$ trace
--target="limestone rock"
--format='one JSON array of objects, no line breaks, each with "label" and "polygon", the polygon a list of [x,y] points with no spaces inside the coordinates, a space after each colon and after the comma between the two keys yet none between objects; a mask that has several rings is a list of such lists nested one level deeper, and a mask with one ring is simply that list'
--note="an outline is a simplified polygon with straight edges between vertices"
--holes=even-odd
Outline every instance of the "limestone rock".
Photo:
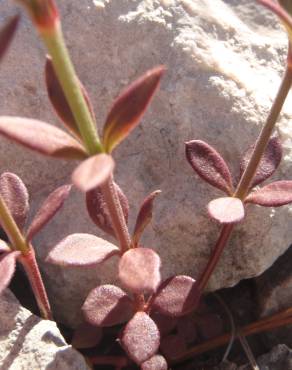
[{"label": "limestone rock", "polygon": [[[192,171],[185,159],[183,142],[193,139],[201,139],[216,147],[230,165],[236,178],[238,171],[238,157],[255,140],[279,85],[286,54],[286,36],[274,17],[250,0],[129,0],[73,1],[59,0],[65,36],[80,78],[90,93],[100,129],[113,99],[125,85],[153,66],[159,64],[167,64],[168,70],[161,87],[142,123],[125,143],[116,150],[115,157],[117,162],[116,179],[129,198],[131,208],[130,223],[132,228],[139,205],[147,194],[156,189],[161,189],[162,193],[157,202],[153,224],[145,235],[144,244],[159,251],[162,258],[164,277],[174,274],[188,274],[197,277],[205,265],[219,231],[218,227],[208,219],[205,205],[212,199],[220,194],[202,182]],[[76,191],[56,218],[34,241],[46,280],[51,301],[58,319],[75,326],[80,320],[79,308],[90,289],[103,281],[115,281],[115,261],[90,271],[83,269],[61,269],[43,264],[44,259],[54,244],[71,232],[88,232],[103,235],[89,220],[86,214],[83,196]],[[237,228],[210,283],[210,289],[231,286],[242,279],[258,275],[270,266],[288,247],[292,238],[292,228],[288,220],[292,210],[289,206],[275,210],[249,206],[245,224]],[[59,124],[48,103],[41,73],[44,65],[44,51],[28,20],[24,18],[19,32],[9,54],[1,66],[0,113],[27,116]],[[38,156],[1,139],[1,171],[10,170],[21,176],[31,192],[34,211],[44,197],[58,185],[69,181],[70,174],[75,165]],[[285,157],[276,176],[288,179],[292,174],[291,107],[287,104],[278,129],[285,148]],[[1,1],[0,10],[3,19],[12,13],[15,5]]]},{"label": "limestone rock", "polygon": [[65,342],[58,329],[55,323],[47,320],[43,320],[34,315],[29,311],[22,307],[10,291],[6,290],[0,297],[0,368],[4,370],[26,370],[30,369],[47,370],[89,370],[83,357],[74,349]]}]

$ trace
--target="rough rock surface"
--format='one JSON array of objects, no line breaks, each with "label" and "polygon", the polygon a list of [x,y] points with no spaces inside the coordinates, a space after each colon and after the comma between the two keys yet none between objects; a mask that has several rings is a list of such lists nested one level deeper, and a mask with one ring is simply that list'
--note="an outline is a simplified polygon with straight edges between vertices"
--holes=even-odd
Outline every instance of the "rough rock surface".
[{"label": "rough rock surface", "polygon": [[0,369],[7,370],[26,370],[30,369],[47,370],[89,370],[82,355],[66,343],[60,333],[55,323],[47,320],[43,320],[36,316],[21,306],[12,293],[7,289],[0,297]]},{"label": "rough rock surface", "polygon": [[[290,247],[287,252],[282,255],[274,264],[274,265],[263,274],[255,280],[257,288],[259,317],[264,317],[272,315],[289,308],[292,307],[292,273],[291,269],[292,257],[292,248]],[[287,345],[291,347],[292,345],[292,328],[291,325],[265,333],[265,338],[269,345],[274,345],[279,342]]]},{"label": "rough rock surface", "polygon": [[[163,191],[157,202],[154,221],[145,236],[145,245],[158,249],[163,259],[163,276],[181,273],[197,276],[206,263],[219,230],[217,226],[207,218],[205,204],[219,194],[195,176],[184,157],[184,141],[199,138],[215,146],[230,164],[236,176],[239,156],[254,140],[263,122],[279,84],[286,52],[286,36],[274,17],[256,6],[254,0],[129,0],[73,1],[59,0],[65,35],[80,77],[91,95],[100,128],[112,100],[126,84],[154,65],[165,63],[168,69],[160,90],[141,125],[115,153],[118,164],[116,179],[129,197],[131,207],[130,224],[133,225],[138,206],[149,192],[159,188]],[[237,227],[210,284],[211,289],[230,286],[242,279],[260,274],[272,264],[276,258],[286,250],[292,239],[292,228],[288,221],[292,207],[285,207],[278,210],[251,207],[245,225]],[[1,67],[0,113],[27,116],[58,124],[48,103],[41,74],[44,63],[44,51],[28,20],[24,17],[20,30],[8,56]],[[58,319],[75,326],[80,318],[79,308],[89,290],[102,281],[114,280],[114,262],[90,271],[65,269],[43,265],[50,297]],[[44,158],[24,150],[1,138],[1,171],[10,170],[20,175],[31,190],[33,209],[56,186],[67,181],[75,165]],[[39,258],[43,261],[51,247],[63,237],[72,232],[90,232],[102,235],[88,220],[85,212],[83,196],[76,191],[71,197],[60,214],[35,240]],[[285,147],[285,157],[277,176],[292,177],[291,111],[288,104],[278,129]],[[13,4],[2,1],[0,7],[2,21],[15,10]]]}]

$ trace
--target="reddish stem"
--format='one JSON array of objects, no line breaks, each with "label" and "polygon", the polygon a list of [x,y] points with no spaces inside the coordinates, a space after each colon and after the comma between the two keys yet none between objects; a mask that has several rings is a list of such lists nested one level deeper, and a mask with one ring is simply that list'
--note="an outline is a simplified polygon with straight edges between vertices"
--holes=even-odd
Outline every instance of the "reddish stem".
[{"label": "reddish stem", "polygon": [[213,272],[229,239],[232,231],[234,227],[234,224],[227,224],[222,227],[221,232],[217,241],[210,257],[208,263],[198,281],[198,287],[200,292],[202,292],[205,288],[209,280],[209,279]]},{"label": "reddish stem", "polygon": [[127,358],[122,356],[96,356],[92,357],[88,357],[89,360],[92,364],[97,365],[111,365],[115,367],[117,368],[115,369],[122,369],[122,368],[127,366],[128,364],[129,363]]},{"label": "reddish stem", "polygon": [[38,305],[41,315],[44,319],[51,320],[53,319],[51,309],[41,275],[38,266],[33,248],[31,247],[27,253],[22,253],[18,259],[22,264],[27,275]]}]

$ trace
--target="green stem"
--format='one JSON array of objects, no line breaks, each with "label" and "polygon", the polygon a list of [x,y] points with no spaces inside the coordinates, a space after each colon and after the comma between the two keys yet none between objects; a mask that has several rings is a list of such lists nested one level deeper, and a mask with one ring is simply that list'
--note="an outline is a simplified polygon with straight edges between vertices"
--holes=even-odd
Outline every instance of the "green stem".
[{"label": "green stem", "polygon": [[27,243],[25,238],[19,228],[12,216],[2,196],[0,194],[0,213],[1,225],[8,237],[10,241],[10,246],[13,250],[17,250],[21,252],[21,254],[18,258],[25,270],[29,280],[42,316],[43,318],[48,319],[52,319],[51,311],[48,299],[42,279],[35,257],[34,249]]},{"label": "green stem", "polygon": [[64,40],[60,22],[57,22],[53,30],[40,31],[41,36],[45,44],[52,59],[55,71],[77,124],[85,145],[90,155],[93,155],[103,151],[103,149],[98,136],[96,126],[81,90],[80,84],[72,63],[66,46]]},{"label": "green stem", "polygon": [[11,247],[15,250],[19,250],[22,254],[28,253],[29,249],[30,249],[24,237],[19,229],[8,208],[2,196],[0,194],[0,214],[1,224],[11,243]]},{"label": "green stem", "polygon": [[[242,176],[235,192],[233,196],[243,200],[248,192],[253,178],[256,172],[258,166],[260,162],[262,156],[266,148],[284,103],[292,84],[292,68],[287,64],[286,70],[276,97],[274,102],[271,108],[270,113],[264,126],[258,138],[253,152],[250,160]],[[289,52],[288,56],[289,58],[290,54]]]}]

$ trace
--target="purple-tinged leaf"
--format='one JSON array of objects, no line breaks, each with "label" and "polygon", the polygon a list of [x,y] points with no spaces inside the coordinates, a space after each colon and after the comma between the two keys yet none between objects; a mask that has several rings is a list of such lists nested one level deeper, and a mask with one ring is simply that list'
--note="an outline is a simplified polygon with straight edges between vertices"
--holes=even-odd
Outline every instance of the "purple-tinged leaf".
[{"label": "purple-tinged leaf", "polygon": [[223,322],[220,316],[216,314],[210,314],[212,313],[201,316],[197,316],[197,327],[199,332],[203,339],[208,340],[212,338],[216,337],[222,334],[223,332]]},{"label": "purple-tinged leaf", "polygon": [[16,16],[12,17],[0,31],[0,62],[7,51],[10,44],[14,36],[19,23],[19,18],[20,18],[17,14]]},{"label": "purple-tinged leaf", "polygon": [[[292,41],[292,19],[291,15],[286,11],[287,10],[291,8],[286,8],[286,9],[279,5],[279,3],[275,1],[269,0],[258,0],[259,3],[263,5],[269,9],[280,18],[286,28],[290,41],[291,43]],[[279,1],[281,3],[283,4],[283,1]]]},{"label": "purple-tinged leaf", "polygon": [[153,306],[152,305],[153,310],[158,311],[163,314],[174,317],[179,317],[184,315],[194,310],[197,305],[200,298],[200,293],[196,281],[190,277],[181,275],[169,278],[163,282],[159,288],[157,293],[154,299]]},{"label": "purple-tinged leaf", "polygon": [[102,153],[91,157],[81,163],[74,171],[72,175],[72,180],[75,185],[83,192],[87,192],[103,184],[111,175],[113,171],[115,164],[113,158],[109,155]]},{"label": "purple-tinged leaf", "polygon": [[131,320],[127,324],[122,333],[121,343],[124,349],[132,360],[139,365],[141,364],[153,356],[157,351],[159,347],[160,341],[160,336],[159,331],[154,321],[144,312],[137,312]]},{"label": "purple-tinged leaf", "polygon": [[15,271],[16,261],[17,256],[21,253],[17,251],[14,252],[11,252],[2,254],[0,257],[0,294],[7,288],[12,278]]},{"label": "purple-tinged leaf", "polygon": [[211,201],[208,205],[208,212],[211,218],[215,219],[217,221],[222,224],[238,223],[244,218],[245,214],[244,206],[242,202],[239,198],[231,197],[225,197],[221,198],[218,198]]},{"label": "purple-tinged leaf", "polygon": [[107,117],[103,131],[103,143],[106,151],[110,153],[120,142],[126,138],[133,129],[137,126],[143,115],[155,92],[158,87],[161,77],[165,70],[166,67],[160,66],[148,71],[124,90],[121,94],[115,101]]},{"label": "purple-tinged leaf", "polygon": [[167,363],[164,357],[160,355],[155,355],[146,361],[141,364],[141,370],[167,370],[168,368],[168,367]]},{"label": "purple-tinged leaf", "polygon": [[0,239],[0,254],[7,252],[10,252],[11,250],[8,244],[4,241]]},{"label": "purple-tinged leaf", "polygon": [[217,188],[223,191],[229,195],[233,193],[232,178],[229,169],[226,163],[219,153],[212,147],[206,143],[202,141],[198,140],[194,140],[186,143],[186,157],[189,163],[196,173],[204,180],[208,183]]},{"label": "purple-tinged leaf", "polygon": [[162,353],[166,358],[168,360],[172,360],[178,357],[184,353],[187,349],[186,343],[185,342],[182,337],[179,336],[174,334],[172,334],[165,337],[161,340],[160,349]]},{"label": "purple-tinged leaf", "polygon": [[0,194],[4,200],[7,206],[10,211],[13,218],[18,226],[22,230],[24,227],[26,222],[27,216],[29,209],[29,197],[28,192],[26,187],[20,178],[16,175],[12,173],[7,172],[0,175]]},{"label": "purple-tinged leaf", "polygon": [[[53,66],[52,59],[47,55],[45,70],[46,83],[48,95],[51,102],[56,112],[67,128],[77,136],[80,137],[79,129],[70,107],[64,94],[63,90],[57,77]],[[88,95],[83,85],[79,82],[84,97],[90,111],[92,117],[95,123],[95,118],[92,106]]]},{"label": "purple-tinged leaf", "polygon": [[284,181],[278,181],[268,185],[264,187],[249,194],[245,200],[246,203],[251,203],[256,204],[267,207],[278,207],[292,202],[292,181],[282,180]]},{"label": "purple-tinged leaf", "polygon": [[58,158],[73,159],[83,159],[87,156],[85,150],[78,141],[65,132],[51,125],[38,120],[17,117],[3,116],[0,119],[0,133],[5,137],[42,154]]},{"label": "purple-tinged leaf", "polygon": [[[253,187],[261,183],[270,177],[275,172],[279,165],[281,161],[282,155],[282,148],[281,143],[278,137],[272,137],[269,141],[266,149],[262,157],[258,167],[255,175],[253,179],[251,187]],[[240,165],[241,175],[242,175],[247,166],[252,154],[254,149],[254,145],[247,150],[242,159]]]},{"label": "purple-tinged leaf", "polygon": [[82,323],[82,324],[78,326],[74,333],[71,344],[74,347],[78,349],[91,348],[97,346],[100,342],[102,338],[103,333],[102,332],[102,328],[91,325],[88,323]]},{"label": "purple-tinged leaf", "polygon": [[196,340],[198,336],[195,317],[192,315],[188,315],[178,319],[177,328],[178,335],[188,344],[192,343]]},{"label": "purple-tinged leaf", "polygon": [[[98,187],[86,193],[86,202],[87,208],[89,215],[94,223],[105,232],[115,237],[115,233],[112,224],[107,205],[100,187]],[[129,206],[127,198],[119,186],[115,183],[114,183],[121,205],[126,222],[128,222]]]},{"label": "purple-tinged leaf", "polygon": [[151,294],[155,292],[160,282],[160,269],[161,263],[159,255],[151,249],[147,248],[133,248],[124,253],[119,262],[119,278],[122,284],[125,288],[133,293],[140,294]]},{"label": "purple-tinged leaf", "polygon": [[82,309],[86,321],[93,325],[101,327],[110,327],[127,321],[133,316],[133,303],[126,293],[121,289],[113,285],[102,285],[92,290],[86,299]]},{"label": "purple-tinged leaf", "polygon": [[69,195],[72,185],[63,185],[51,193],[44,202],[34,218],[27,232],[27,236],[26,237],[27,241],[31,241],[34,236],[52,219],[57,212],[63,205],[63,204]]},{"label": "purple-tinged leaf", "polygon": [[176,317],[170,317],[162,314],[158,312],[153,312],[155,313],[151,313],[151,318],[153,319],[157,326],[159,330],[161,338],[171,333],[176,327],[178,320]]},{"label": "purple-tinged leaf", "polygon": [[133,245],[137,245],[146,226],[150,223],[152,219],[153,207],[154,200],[155,200],[157,195],[161,193],[161,192],[162,191],[158,190],[153,192],[144,200],[137,217],[133,235]]},{"label": "purple-tinged leaf", "polygon": [[119,249],[118,247],[103,239],[90,234],[81,234],[72,234],[66,237],[51,250],[47,259],[47,262],[65,266],[85,266],[90,267],[103,262],[114,255],[119,254]]}]

